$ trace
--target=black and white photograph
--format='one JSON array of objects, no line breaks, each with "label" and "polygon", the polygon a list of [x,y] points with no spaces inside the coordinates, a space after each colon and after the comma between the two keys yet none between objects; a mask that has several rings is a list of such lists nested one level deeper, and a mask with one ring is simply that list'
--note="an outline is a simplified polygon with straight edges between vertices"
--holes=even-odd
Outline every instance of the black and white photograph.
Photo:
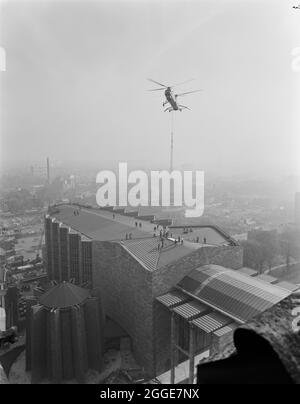
[{"label": "black and white photograph", "polygon": [[162,399],[201,399],[201,385],[228,384],[300,384],[300,0],[0,0],[0,384],[96,385],[90,398],[132,401],[139,398]]}]

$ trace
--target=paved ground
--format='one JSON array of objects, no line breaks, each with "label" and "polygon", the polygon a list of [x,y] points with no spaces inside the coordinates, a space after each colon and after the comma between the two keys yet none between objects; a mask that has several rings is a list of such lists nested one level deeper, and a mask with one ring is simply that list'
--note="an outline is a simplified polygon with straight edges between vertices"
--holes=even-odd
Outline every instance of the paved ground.
[{"label": "paved ground", "polygon": [[198,228],[193,229],[193,231],[186,234],[182,234],[183,238],[194,242],[198,239],[196,238],[199,237],[199,242],[202,243],[204,239],[205,238],[206,238],[206,242],[207,244],[216,245],[221,245],[228,242],[229,241],[213,228],[208,227],[205,227],[196,229]]},{"label": "paved ground", "polygon": [[[214,229],[209,227],[202,227],[204,228],[194,229],[193,231],[186,234],[183,233],[183,229],[172,229],[173,233],[177,235],[181,235],[185,240],[194,241],[198,236],[201,244],[205,236],[207,244],[216,245],[224,244],[227,240],[218,232]],[[119,214],[115,214],[115,218],[114,220],[120,223],[134,228],[136,222],[142,222],[142,230],[149,233],[149,234],[153,235],[155,225],[150,222],[144,221],[140,221],[136,218],[123,215]],[[100,216],[111,220],[113,213],[109,211],[100,210],[98,211],[94,211],[93,213]],[[81,209],[89,213],[91,212],[86,209]]]}]

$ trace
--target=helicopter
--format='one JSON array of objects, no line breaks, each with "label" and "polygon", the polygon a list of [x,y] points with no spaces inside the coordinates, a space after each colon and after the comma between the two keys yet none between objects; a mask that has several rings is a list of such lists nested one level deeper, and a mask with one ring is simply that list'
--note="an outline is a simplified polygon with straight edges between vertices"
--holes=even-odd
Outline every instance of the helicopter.
[{"label": "helicopter", "polygon": [[190,79],[180,83],[170,86],[160,83],[154,80],[149,78],[148,80],[162,87],[148,90],[149,91],[159,91],[164,90],[164,92],[166,99],[163,103],[163,107],[165,107],[168,103],[169,105],[165,110],[164,108],[164,112],[178,111],[179,109],[180,113],[183,109],[187,109],[190,110],[190,108],[177,102],[177,98],[180,96],[185,96],[185,95],[201,91],[203,90],[197,90],[185,92],[177,94],[176,94],[171,90],[176,86],[178,86],[184,84],[193,80],[194,79]]}]

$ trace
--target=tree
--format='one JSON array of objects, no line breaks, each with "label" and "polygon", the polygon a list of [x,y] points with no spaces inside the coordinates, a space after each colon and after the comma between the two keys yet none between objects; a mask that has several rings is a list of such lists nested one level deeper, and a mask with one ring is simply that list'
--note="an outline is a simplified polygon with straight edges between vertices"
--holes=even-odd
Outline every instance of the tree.
[{"label": "tree", "polygon": [[296,227],[289,227],[285,229],[285,231],[280,234],[280,239],[279,239],[281,251],[282,255],[284,255],[286,260],[286,265],[287,269],[289,269],[290,263],[290,258],[299,259],[300,257],[300,229]]},{"label": "tree", "polygon": [[268,231],[261,231],[256,234],[255,239],[261,246],[263,250],[264,263],[265,262],[268,266],[270,270],[272,266],[274,259],[278,254],[279,256],[280,250],[277,235],[277,233]]},{"label": "tree", "polygon": [[265,260],[265,256],[264,249],[261,244],[257,241],[253,239],[251,240],[247,240],[242,242],[242,246],[244,247],[243,264],[248,267],[250,267],[259,270],[261,273],[262,271]]}]

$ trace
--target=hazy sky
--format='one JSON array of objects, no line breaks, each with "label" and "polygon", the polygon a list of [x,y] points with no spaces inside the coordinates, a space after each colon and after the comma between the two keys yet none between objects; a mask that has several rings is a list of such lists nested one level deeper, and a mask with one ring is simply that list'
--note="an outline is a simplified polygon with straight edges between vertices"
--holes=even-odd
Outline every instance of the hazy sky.
[{"label": "hazy sky", "polygon": [[6,72],[1,72],[1,141],[3,166],[20,161],[42,160],[48,155],[52,160],[97,162],[100,168],[112,161],[127,161],[141,167],[169,167],[170,114],[162,112],[163,92],[146,92],[153,85],[147,81],[148,76],[168,85],[191,78],[197,79],[177,90],[201,89],[205,91],[182,98],[182,103],[189,106],[193,111],[175,112],[175,167],[195,165],[199,168],[219,172],[272,173],[285,174],[300,173],[299,154],[300,115],[300,74],[291,69],[293,49],[300,47],[300,10],[291,9],[297,0],[277,0],[141,1],[125,1],[16,1],[2,2],[0,45],[6,49]]}]

